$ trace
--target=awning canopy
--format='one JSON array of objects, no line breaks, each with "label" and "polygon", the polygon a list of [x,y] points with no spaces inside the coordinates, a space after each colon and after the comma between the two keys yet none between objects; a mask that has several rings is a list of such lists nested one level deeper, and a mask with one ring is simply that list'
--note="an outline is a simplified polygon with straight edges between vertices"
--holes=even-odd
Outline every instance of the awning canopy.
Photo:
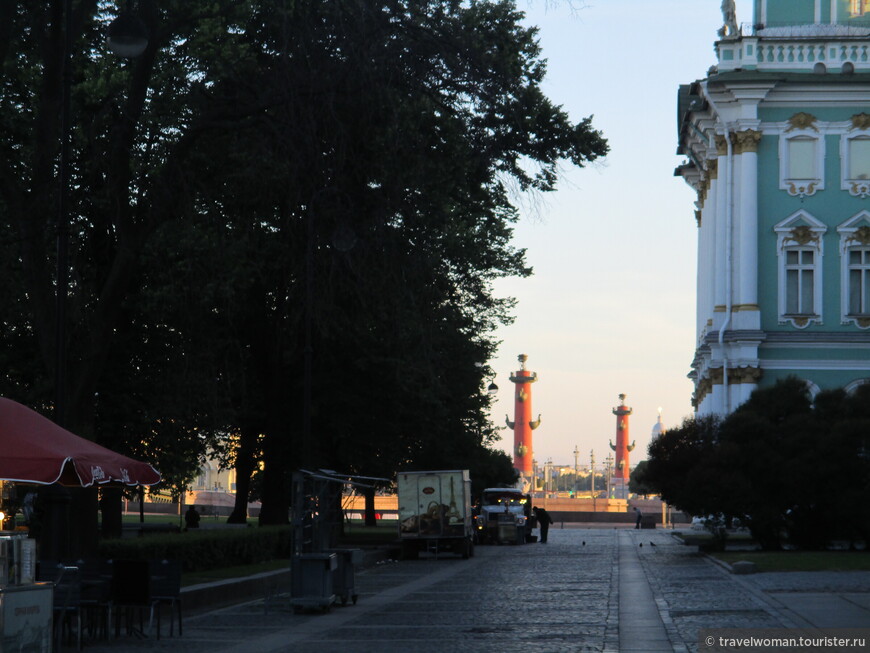
[{"label": "awning canopy", "polygon": [[149,464],[131,459],[67,431],[28,407],[6,398],[0,398],[0,480],[40,484],[59,483],[66,486],[87,487],[97,484],[154,485],[161,480],[160,474]]}]

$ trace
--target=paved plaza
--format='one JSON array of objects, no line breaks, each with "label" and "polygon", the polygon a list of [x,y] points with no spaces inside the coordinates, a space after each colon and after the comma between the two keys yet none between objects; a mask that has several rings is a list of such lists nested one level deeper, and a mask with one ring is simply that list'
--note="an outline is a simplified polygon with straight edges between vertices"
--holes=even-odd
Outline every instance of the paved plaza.
[{"label": "paved plaza", "polygon": [[274,653],[290,651],[353,653],[434,653],[471,652],[476,653],[614,651],[697,651],[700,628],[774,628],[837,627],[870,628],[870,572],[765,573],[739,577],[674,539],[668,530],[560,528],[556,525],[547,544],[477,547],[473,558],[465,560],[449,555],[412,561],[387,561],[356,573],[357,605],[334,606],[329,613],[296,614],[274,592],[285,588],[263,588],[273,595],[267,606],[263,599],[185,618],[183,638],[165,636],[161,640],[124,637],[104,643],[88,643],[87,649],[96,653],[128,651],[182,651],[186,653]]}]

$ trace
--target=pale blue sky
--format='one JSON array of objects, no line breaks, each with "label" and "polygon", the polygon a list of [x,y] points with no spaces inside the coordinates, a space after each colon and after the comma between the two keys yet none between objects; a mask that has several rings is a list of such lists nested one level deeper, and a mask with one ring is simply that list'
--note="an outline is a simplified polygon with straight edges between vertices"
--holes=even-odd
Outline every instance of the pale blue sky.
[{"label": "pale blue sky", "polygon": [[[503,426],[506,413],[513,419],[513,385],[508,379],[521,353],[529,355],[527,368],[539,374],[533,389],[533,413],[542,415],[542,423],[534,433],[534,454],[537,461],[573,465],[575,445],[580,449],[579,465],[588,465],[591,449],[600,463],[610,451],[608,441],[615,438],[615,418],[611,412],[622,392],[633,409],[630,437],[638,442],[630,463],[644,459],[659,406],[666,427],[675,426],[691,413],[692,384],[687,378],[695,347],[696,232],[693,191],[672,173],[683,158],[676,155],[676,102],[678,86],[704,77],[716,60],[713,47],[721,21],[720,0],[588,0],[578,1],[516,0],[531,24],[539,25],[544,57],[549,61],[545,92],[576,120],[594,113],[594,124],[609,140],[611,152],[603,163],[567,171],[560,190],[525,208],[513,244],[524,248],[535,273],[530,279],[504,281],[496,285],[497,294],[517,297],[516,323],[497,332],[502,344],[492,364],[500,390],[493,408],[493,421]],[[737,22],[752,22],[751,0],[737,0]],[[514,434],[505,428],[500,448],[511,452]]]}]

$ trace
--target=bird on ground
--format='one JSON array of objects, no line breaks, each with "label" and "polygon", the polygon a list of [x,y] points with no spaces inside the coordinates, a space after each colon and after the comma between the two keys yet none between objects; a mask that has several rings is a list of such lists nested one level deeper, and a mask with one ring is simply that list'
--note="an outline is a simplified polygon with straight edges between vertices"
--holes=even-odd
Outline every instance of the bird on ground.
[{"label": "bird on ground", "polygon": [[653,542],[651,541],[649,542],[650,546],[654,547],[658,546]]}]

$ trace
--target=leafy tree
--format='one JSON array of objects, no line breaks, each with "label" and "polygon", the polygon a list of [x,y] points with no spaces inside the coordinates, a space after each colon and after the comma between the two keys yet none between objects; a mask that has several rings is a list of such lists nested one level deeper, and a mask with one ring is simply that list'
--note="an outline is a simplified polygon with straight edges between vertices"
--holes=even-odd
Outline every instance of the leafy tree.
[{"label": "leafy tree", "polygon": [[632,471],[629,480],[629,488],[630,492],[640,495],[647,495],[656,493],[649,484],[648,475],[648,461],[644,460],[638,463]]},{"label": "leafy tree", "polygon": [[707,514],[713,510],[709,493],[710,487],[705,490],[689,482],[701,475],[697,468],[699,462],[709,460],[717,442],[720,420],[715,417],[686,418],[680,426],[669,430],[651,442],[648,449],[648,459],[646,468],[647,482],[669,503],[690,514],[699,515]]},{"label": "leafy tree", "polygon": [[[76,431],[163,467],[172,483],[182,486],[209,445],[229,442],[226,464],[236,464],[243,485],[261,463],[265,523],[287,520],[289,468],[320,465],[384,476],[404,465],[435,463],[444,453],[500,468],[503,462],[488,452],[495,431],[480,423],[488,402],[481,387],[496,325],[510,321],[511,300],[494,298],[491,283],[498,277],[531,273],[510,240],[516,216],[510,190],[545,192],[555,188],[560,161],[583,165],[608,151],[606,143],[587,118],[575,124],[539,88],[545,72],[534,30],[522,27],[513,3],[302,1],[288,3],[220,0],[210,3],[138,1],[151,38],[143,56],[123,63],[109,59],[102,38],[115,5],[91,0],[74,5],[69,204],[72,283],[69,291],[66,423]],[[11,310],[2,317],[2,391],[49,410],[55,357],[54,248],[63,56],[63,25],[60,1],[4,3],[0,39],[0,199],[3,294]]]},{"label": "leafy tree", "polygon": [[805,382],[792,377],[754,392],[749,400],[701,438],[697,435],[704,430],[701,419],[687,420],[681,428],[669,431],[650,445],[649,480],[662,494],[663,498],[691,514],[716,516],[721,524],[737,516],[764,549],[779,549],[786,537],[795,545],[809,549],[824,548],[832,539],[845,538],[853,540],[866,538],[868,513],[862,498],[867,494],[870,465],[866,452],[870,415],[867,407],[870,393],[863,385],[851,396],[840,390],[825,391],[811,401]]},{"label": "leafy tree", "polygon": [[[227,378],[245,378],[244,395],[234,399],[240,415],[260,413],[260,423],[243,430],[263,448],[263,522],[286,520],[286,470],[295,465],[322,465],[351,472],[386,476],[407,465],[440,466],[446,455],[455,462],[485,454],[495,431],[479,424],[488,401],[481,391],[482,364],[496,348],[489,336],[497,324],[508,321],[512,301],[493,298],[490,282],[499,276],[528,274],[522,254],[508,245],[516,215],[506,187],[510,177],[523,189],[551,190],[555,185],[557,161],[566,158],[579,165],[606,151],[606,145],[587,120],[575,126],[538,89],[544,71],[532,31],[518,26],[519,15],[509,3],[485,3],[464,8],[451,3],[372,5],[341,3],[297,3],[275,21],[265,11],[237,33],[256,60],[239,64],[210,93],[219,105],[242,97],[259,111],[235,122],[235,129],[211,141],[201,160],[209,179],[226,180],[218,189],[210,183],[198,231],[215,231],[216,260],[237,266],[243,291],[213,307],[222,327],[234,329],[226,340],[251,343]],[[303,415],[311,414],[307,433]]]}]

